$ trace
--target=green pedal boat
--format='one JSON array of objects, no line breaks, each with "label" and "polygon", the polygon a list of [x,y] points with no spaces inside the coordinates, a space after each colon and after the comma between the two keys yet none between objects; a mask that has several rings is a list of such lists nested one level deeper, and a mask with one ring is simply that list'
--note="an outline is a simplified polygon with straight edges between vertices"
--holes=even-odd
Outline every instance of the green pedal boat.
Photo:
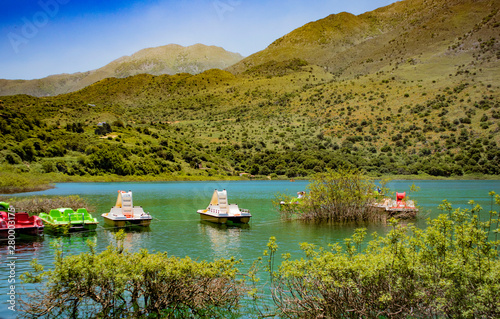
[{"label": "green pedal boat", "polygon": [[70,208],[60,208],[56,209],[52,209],[48,214],[44,213],[40,213],[39,216],[43,221],[45,226],[46,231],[55,233],[62,232],[91,231],[97,229],[98,221],[84,208],[79,208],[76,212]]}]

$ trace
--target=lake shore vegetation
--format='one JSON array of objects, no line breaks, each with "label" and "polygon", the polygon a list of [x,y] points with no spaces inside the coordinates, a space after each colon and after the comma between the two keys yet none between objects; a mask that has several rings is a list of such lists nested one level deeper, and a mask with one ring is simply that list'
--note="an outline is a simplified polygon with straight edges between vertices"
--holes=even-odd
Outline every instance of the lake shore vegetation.
[{"label": "lake shore vegetation", "polygon": [[[207,317],[219,316],[238,318],[242,299],[249,297],[256,315],[264,317],[301,318],[341,317],[346,318],[456,317],[465,318],[494,318],[500,316],[500,261],[499,214],[493,205],[500,205],[500,196],[491,191],[491,208],[487,213],[472,200],[469,208],[455,208],[445,199],[438,208],[444,212],[434,219],[428,219],[426,228],[420,229],[410,224],[401,224],[395,219],[389,220],[390,230],[384,235],[373,233],[369,239],[364,228],[357,229],[351,237],[325,248],[302,242],[299,246],[306,257],[292,258],[290,253],[281,253],[281,263],[278,259],[278,239],[271,237],[262,256],[255,260],[247,273],[241,275],[236,267],[241,261],[231,258],[208,262],[168,256],[166,252],[150,253],[145,250],[135,253],[125,251],[123,244],[123,231],[115,235],[116,243],[100,253],[95,251],[95,244],[88,242],[89,252],[76,255],[63,256],[60,244],[54,243],[55,261],[53,269],[45,270],[36,260],[32,262],[33,271],[23,274],[23,281],[40,287],[22,299],[24,317],[56,318],[62,316],[68,317],[95,318],[101,316],[156,316],[168,318]],[[245,280],[237,280],[238,273]],[[267,274],[268,281],[262,284]]]},{"label": "lake shore vegetation", "polygon": [[182,74],[170,76],[139,75],[123,79],[109,78],[77,92],[57,96],[40,98],[25,95],[3,96],[0,102],[0,175],[0,188],[12,191],[64,181],[122,180],[204,180],[245,178],[250,175],[259,178],[308,178],[317,173],[343,166],[355,167],[374,177],[390,176],[433,178],[498,178],[500,174],[500,102],[493,70],[488,68],[472,73],[458,73],[452,77],[440,75],[418,77],[404,68],[393,70],[398,74],[391,76],[385,71],[357,77],[340,78],[315,65],[285,61],[280,64],[287,72],[274,75],[255,73],[232,74],[222,70],[210,70],[197,75]]}]

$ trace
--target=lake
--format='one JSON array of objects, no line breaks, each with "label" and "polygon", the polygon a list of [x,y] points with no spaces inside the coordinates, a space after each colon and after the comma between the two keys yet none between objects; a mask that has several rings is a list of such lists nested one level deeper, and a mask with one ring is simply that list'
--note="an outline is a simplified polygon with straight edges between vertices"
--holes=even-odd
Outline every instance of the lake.
[{"label": "lake", "polygon": [[[103,224],[102,213],[108,212],[115,203],[118,190],[133,191],[134,205],[140,205],[154,217],[149,231],[139,232],[127,232],[124,247],[131,251],[137,251],[144,248],[150,251],[166,251],[171,255],[182,257],[189,256],[193,259],[208,260],[233,256],[244,261],[238,268],[244,273],[254,260],[263,254],[270,236],[275,236],[279,245],[278,256],[282,253],[288,252],[297,257],[302,256],[299,249],[299,243],[306,242],[326,247],[329,243],[342,242],[344,238],[351,236],[355,228],[366,227],[369,235],[375,231],[383,235],[389,228],[382,223],[363,225],[341,225],[335,224],[323,225],[307,224],[295,221],[289,222],[281,221],[272,202],[278,192],[293,195],[307,188],[308,181],[222,181],[220,182],[145,182],[123,183],[66,183],[56,184],[55,188],[35,193],[10,195],[5,196],[78,195],[87,199],[96,207],[96,211],[91,213]],[[386,185],[393,191],[409,193],[412,183],[421,190],[410,194],[420,207],[421,213],[415,223],[420,227],[425,227],[425,218],[436,217],[440,212],[437,208],[445,198],[456,207],[469,207],[467,202],[472,199],[482,205],[486,215],[490,208],[490,198],[487,192],[494,191],[500,194],[500,181],[434,181],[417,180],[413,181],[392,181]],[[249,209],[253,216],[248,227],[222,226],[201,222],[196,210],[208,207],[214,189],[227,189],[229,203],[237,203],[239,207]],[[41,264],[49,266],[53,263],[53,257],[50,242],[56,238],[47,234],[35,241],[16,241],[16,266],[15,270],[17,293],[21,291],[19,275],[30,269],[29,262],[34,258],[38,258]],[[96,232],[75,234],[63,238],[64,249],[65,253],[76,254],[87,250],[85,242],[88,238],[97,244],[97,251],[102,251],[115,240],[110,230],[99,226]],[[12,318],[12,313],[7,308],[7,300],[9,269],[7,263],[8,246],[4,242],[0,247],[0,254],[2,262],[0,281],[0,290],[3,300],[0,301],[0,318]]]}]

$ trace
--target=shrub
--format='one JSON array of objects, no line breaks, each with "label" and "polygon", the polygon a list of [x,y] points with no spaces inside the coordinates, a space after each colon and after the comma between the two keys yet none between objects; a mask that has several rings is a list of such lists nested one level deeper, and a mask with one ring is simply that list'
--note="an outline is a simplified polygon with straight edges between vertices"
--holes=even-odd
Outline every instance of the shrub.
[{"label": "shrub", "polygon": [[31,263],[35,272],[23,274],[22,278],[26,282],[37,284],[46,279],[44,286],[22,301],[22,316],[32,318],[136,318],[143,317],[166,318],[215,318],[230,317],[237,309],[242,288],[235,278],[237,271],[235,265],[240,262],[233,259],[223,259],[212,262],[194,261],[187,257],[183,259],[167,255],[167,252],[151,254],[146,249],[136,253],[123,252],[123,230],[116,235],[118,245],[109,247],[98,255],[95,251],[95,243],[87,242],[91,252],[62,257],[61,244],[56,245],[55,269],[43,272],[43,267],[35,261]]},{"label": "shrub", "polygon": [[354,169],[344,168],[340,168],[335,171],[330,170],[325,173],[319,173],[313,176],[311,183],[307,186],[308,190],[308,194],[298,209],[293,208],[281,211],[282,217],[286,219],[297,218],[303,220],[344,222],[349,221],[358,221],[377,220],[383,217],[379,215],[371,204],[374,200],[373,190],[376,188],[373,182],[361,176],[360,172]]},{"label": "shrub", "polygon": [[[273,296],[273,300],[279,311],[278,317],[297,318],[492,318],[500,318],[500,266],[498,232],[498,213],[491,210],[482,223],[479,217],[481,208],[472,201],[470,209],[452,209],[450,202],[444,201],[440,208],[448,213],[427,221],[428,227],[423,230],[410,225],[401,226],[394,219],[390,221],[391,229],[384,238],[374,234],[373,239],[364,245],[366,229],[357,229],[352,237],[344,240],[344,245],[337,243],[330,245],[329,249],[318,248],[305,242],[300,245],[307,258],[292,261],[289,254],[282,254],[284,259],[278,269],[274,270],[274,258],[278,248],[275,238],[271,238],[265,255],[270,257],[267,269],[270,273]],[[491,192],[492,198],[500,205],[500,197]]]}]

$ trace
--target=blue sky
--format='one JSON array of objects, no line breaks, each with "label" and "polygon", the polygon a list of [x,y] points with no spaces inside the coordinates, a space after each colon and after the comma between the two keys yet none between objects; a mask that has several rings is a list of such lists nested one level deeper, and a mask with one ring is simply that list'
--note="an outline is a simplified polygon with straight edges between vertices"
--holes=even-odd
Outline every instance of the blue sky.
[{"label": "blue sky", "polygon": [[54,74],[82,72],[99,68],[124,55],[130,55],[142,49],[174,43],[186,46],[197,43],[220,46],[227,50],[247,56],[264,49],[276,39],[305,24],[325,17],[331,14],[346,11],[357,15],[392,3],[396,0],[258,0],[148,0],[142,1],[126,0],[0,0],[0,79],[35,79]]}]

